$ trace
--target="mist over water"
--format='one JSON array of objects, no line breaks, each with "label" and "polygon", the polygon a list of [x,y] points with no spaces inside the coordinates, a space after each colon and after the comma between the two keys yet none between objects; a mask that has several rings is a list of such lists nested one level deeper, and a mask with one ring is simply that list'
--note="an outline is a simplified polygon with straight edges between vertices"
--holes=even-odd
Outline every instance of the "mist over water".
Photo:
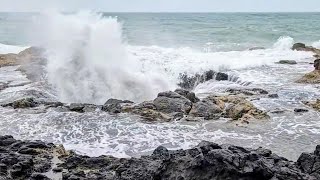
[{"label": "mist over water", "polygon": [[163,77],[155,72],[142,72],[142,66],[141,62],[127,52],[126,45],[122,38],[122,27],[116,18],[108,17],[104,17],[99,14],[87,12],[82,12],[74,14],[63,14],[55,12],[50,12],[39,16],[34,27],[36,32],[35,42],[47,50],[46,54],[48,59],[47,70],[49,83],[54,86],[58,94],[60,100],[66,102],[81,102],[103,104],[107,99],[112,98],[127,99],[137,101],[147,100],[155,96],[158,92],[169,89],[169,85]]}]

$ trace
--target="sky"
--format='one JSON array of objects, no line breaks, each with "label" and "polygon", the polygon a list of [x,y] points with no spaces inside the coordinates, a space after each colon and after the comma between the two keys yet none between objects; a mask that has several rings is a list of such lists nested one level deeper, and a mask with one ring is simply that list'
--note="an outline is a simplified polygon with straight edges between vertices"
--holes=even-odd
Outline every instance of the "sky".
[{"label": "sky", "polygon": [[320,0],[0,0],[0,11],[5,12],[26,12],[31,11],[36,12],[48,9],[53,9],[65,11],[89,10],[111,12],[320,12]]}]

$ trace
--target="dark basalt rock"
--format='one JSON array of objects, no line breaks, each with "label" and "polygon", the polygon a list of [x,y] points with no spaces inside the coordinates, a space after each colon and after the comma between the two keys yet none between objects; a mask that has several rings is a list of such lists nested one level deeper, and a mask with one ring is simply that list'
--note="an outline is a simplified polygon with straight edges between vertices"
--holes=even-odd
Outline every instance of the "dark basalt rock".
[{"label": "dark basalt rock", "polygon": [[316,70],[320,70],[320,59],[316,59],[314,62],[315,71]]},{"label": "dark basalt rock", "polygon": [[295,43],[292,47],[293,50],[297,50],[302,48],[306,48],[306,45],[302,43]]},{"label": "dark basalt rock", "polygon": [[158,96],[153,102],[157,110],[164,113],[172,113],[179,112],[187,114],[191,110],[192,106],[192,102],[190,100],[183,96],[175,92],[169,91],[165,92],[162,92],[158,94]]},{"label": "dark basalt rock", "polygon": [[205,120],[218,119],[220,118],[223,111],[219,106],[213,103],[213,102],[206,99],[203,100],[194,104],[190,112],[189,111],[189,116],[194,117],[203,117],[204,119]]},{"label": "dark basalt rock", "polygon": [[192,103],[196,103],[196,102],[200,101],[198,97],[197,98],[194,92],[187,91],[189,90],[179,89],[175,89],[177,90],[173,91],[185,97],[191,101]]},{"label": "dark basalt rock", "polygon": [[302,113],[310,111],[308,109],[296,108],[295,107],[294,112],[298,113]]},{"label": "dark basalt rock", "polygon": [[269,93],[269,92],[263,89],[257,88],[247,88],[243,89],[237,88],[230,88],[225,91],[227,92],[235,95],[239,94],[242,94],[247,96],[260,95],[265,95]]},{"label": "dark basalt rock", "polygon": [[[320,179],[320,146],[317,146],[313,153],[302,153],[297,162],[293,162],[274,154],[270,150],[261,148],[253,149],[230,145],[220,145],[210,142],[204,141],[195,147],[187,150],[169,150],[162,146],[157,147],[151,155],[143,156],[139,158],[121,159],[110,156],[89,157],[76,154],[72,152],[67,152],[61,147],[39,141],[20,141],[16,140],[11,136],[0,136],[0,147],[7,151],[0,151],[0,178],[8,180],[24,179],[35,180],[44,180],[57,178],[60,175],[63,180],[73,180],[77,179],[84,180],[150,180],[166,179],[201,180],[215,179],[246,180],[313,180]],[[39,154],[22,154],[15,148],[2,142],[9,139],[13,139],[17,147],[27,147],[36,150],[38,150]],[[51,165],[53,156],[57,156],[61,161],[56,168]]]},{"label": "dark basalt rock", "polygon": [[279,98],[279,95],[277,94],[269,94],[268,97],[271,98]]},{"label": "dark basalt rock", "polygon": [[249,51],[260,50],[264,50],[266,48],[262,47],[253,47],[248,49]]},{"label": "dark basalt rock", "polygon": [[285,64],[294,65],[298,63],[294,60],[281,60],[277,63],[281,64]]},{"label": "dark basalt rock", "polygon": [[309,174],[314,177],[316,177],[313,179],[320,179],[320,145],[318,145],[313,153],[302,153],[298,159],[297,162],[297,166],[301,169],[303,173]]},{"label": "dark basalt rock", "polygon": [[306,46],[305,44],[301,43],[296,43],[292,46],[292,50],[303,51],[309,51],[315,53],[316,55],[320,55],[320,49],[315,48],[311,46]]},{"label": "dark basalt rock", "polygon": [[[250,149],[229,145],[220,145],[208,142],[202,142],[194,148],[186,150],[179,150],[171,151],[161,146],[156,149],[150,156],[144,156],[140,158],[122,159],[117,159],[106,156],[102,156],[97,158],[92,158],[85,156],[80,156],[75,154],[67,159],[61,166],[68,169],[68,173],[63,174],[63,178],[67,180],[76,178],[83,179],[95,179],[142,180],[149,179],[153,180],[160,179],[179,179],[188,180],[195,179],[200,180],[217,179],[221,179],[266,180],[276,179],[283,180],[310,180],[315,178],[306,173],[303,173],[294,163],[274,154],[269,150],[261,148],[255,149]],[[310,167],[300,166],[304,168]],[[94,159],[94,161],[89,160]]]},{"label": "dark basalt rock", "polygon": [[210,70],[200,74],[196,74],[192,76],[187,75],[189,74],[184,73],[179,75],[180,83],[177,85],[184,89],[188,89],[189,90],[194,88],[199,84],[213,79],[219,81],[225,81],[229,79],[229,75],[225,73],[220,72],[216,72],[212,70]]},{"label": "dark basalt rock", "polygon": [[227,81],[229,77],[228,74],[220,72],[219,72],[217,73],[216,74],[215,80],[216,79],[218,81]]},{"label": "dark basalt rock", "polygon": [[123,103],[124,104],[133,104],[133,102],[126,100],[110,99],[102,106],[102,110],[110,113],[115,114],[121,113]]}]

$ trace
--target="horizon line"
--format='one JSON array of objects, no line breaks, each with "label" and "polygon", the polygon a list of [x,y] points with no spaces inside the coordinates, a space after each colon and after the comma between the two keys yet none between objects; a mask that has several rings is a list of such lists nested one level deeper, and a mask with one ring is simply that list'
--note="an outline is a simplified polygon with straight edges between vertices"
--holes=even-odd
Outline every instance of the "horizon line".
[{"label": "horizon line", "polygon": [[[198,14],[203,13],[320,13],[320,11],[104,11],[86,10],[100,13],[178,13],[200,13]],[[40,13],[43,11],[0,11],[0,13]],[[71,13],[81,11],[83,10],[68,11],[65,11],[61,10],[61,12]]]}]

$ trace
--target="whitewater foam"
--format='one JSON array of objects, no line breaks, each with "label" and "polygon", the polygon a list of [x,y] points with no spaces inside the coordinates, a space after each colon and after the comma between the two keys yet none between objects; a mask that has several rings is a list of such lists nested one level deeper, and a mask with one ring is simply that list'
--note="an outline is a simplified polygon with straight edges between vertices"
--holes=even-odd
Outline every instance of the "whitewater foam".
[{"label": "whitewater foam", "polygon": [[0,42],[0,54],[14,53],[16,54],[26,49],[27,48],[29,47],[24,47],[11,45],[1,44]]},{"label": "whitewater foam", "polygon": [[47,63],[48,81],[56,88],[59,99],[64,102],[80,102],[102,104],[109,98],[127,99],[139,102],[140,101],[153,99],[158,92],[175,89],[181,73],[193,74],[211,70],[227,72],[231,70],[241,70],[268,65],[272,65],[279,60],[286,59],[299,61],[303,61],[308,58],[312,58],[312,52],[291,51],[294,41],[292,37],[280,37],[272,47],[267,49],[221,52],[213,52],[210,50],[214,43],[209,43],[210,48],[207,48],[203,51],[193,49],[188,47],[176,48],[168,48],[156,46],[137,46],[129,45],[123,42],[121,25],[116,18],[104,17],[98,14],[87,12],[82,12],[74,14],[62,14],[53,12],[42,15],[37,21],[33,28],[39,29],[40,34],[33,38],[37,45],[47,48],[48,65]]},{"label": "whitewater foam", "polygon": [[102,104],[109,98],[116,98],[133,100],[137,101],[146,100],[154,97],[158,92],[169,89],[169,84],[157,72],[153,71],[143,72],[141,63],[133,56],[128,54],[124,43],[122,39],[122,29],[121,25],[116,18],[104,17],[98,14],[87,12],[82,12],[74,14],[64,14],[53,12],[42,14],[33,26],[34,29],[38,29],[37,37],[32,36],[33,42],[47,50],[47,57],[48,61],[47,68],[49,82],[56,88],[60,100],[66,102],[80,102]]}]

